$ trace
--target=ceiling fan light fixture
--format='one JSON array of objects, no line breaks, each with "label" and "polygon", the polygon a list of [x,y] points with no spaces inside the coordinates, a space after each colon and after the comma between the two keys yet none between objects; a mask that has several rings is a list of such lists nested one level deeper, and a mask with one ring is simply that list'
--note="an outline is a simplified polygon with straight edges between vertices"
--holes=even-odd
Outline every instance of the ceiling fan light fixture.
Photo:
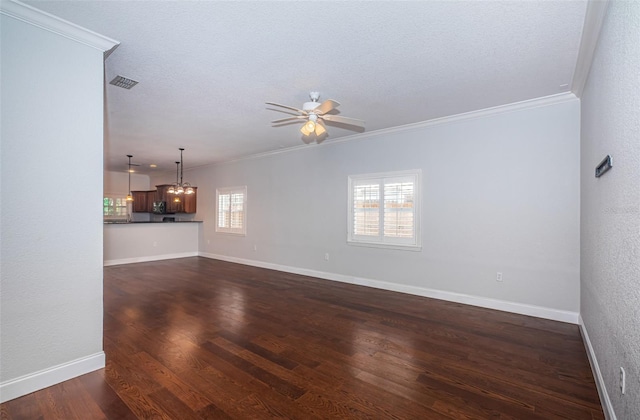
[{"label": "ceiling fan light fixture", "polygon": [[318,123],[315,127],[315,133],[317,137],[322,136],[325,132],[326,134],[326,129],[324,128],[322,124]]},{"label": "ceiling fan light fixture", "polygon": [[[300,130],[303,135],[308,136],[312,133],[315,131],[313,131],[308,129],[308,124],[310,123],[305,123],[301,128]],[[314,128],[315,130],[315,127]]]},{"label": "ceiling fan light fixture", "polygon": [[[307,120],[300,129],[301,132],[305,137],[315,133],[318,137],[326,134],[327,130],[322,123],[327,122],[338,123],[346,125],[364,128],[364,121],[357,119],[339,116],[332,112],[341,104],[331,98],[319,103],[320,92],[313,91],[309,94],[311,101],[303,104],[302,109],[273,102],[266,102],[267,105],[283,108],[288,111],[281,111],[294,115],[290,117],[272,121],[272,124],[281,124],[296,120]],[[298,115],[292,113],[291,111],[296,111]]]},{"label": "ceiling fan light fixture", "polygon": [[303,105],[302,110],[306,112],[310,112],[313,111],[320,106],[320,103],[319,102],[315,102],[311,101],[313,102],[305,102]]},{"label": "ceiling fan light fixture", "polygon": [[316,128],[319,124],[317,123],[318,119],[317,115],[313,113],[312,113],[308,115],[309,120],[305,123],[301,129],[301,132],[305,135],[309,135],[315,132]]}]

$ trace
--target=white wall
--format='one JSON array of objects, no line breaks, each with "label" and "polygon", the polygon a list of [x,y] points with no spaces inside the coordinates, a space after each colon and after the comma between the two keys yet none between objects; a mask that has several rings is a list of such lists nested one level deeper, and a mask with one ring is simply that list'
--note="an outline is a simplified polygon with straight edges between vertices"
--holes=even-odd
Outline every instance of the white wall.
[{"label": "white wall", "polygon": [[[103,186],[103,192],[104,196],[114,197],[127,195],[129,191],[129,174],[125,172],[104,171]],[[131,191],[145,191],[155,189],[155,185],[152,189],[150,183],[150,177],[147,175],[139,174],[131,174]],[[132,203],[128,203],[127,207],[130,218],[133,221],[149,221],[152,219],[152,215],[148,213],[133,213],[132,208]],[[107,245],[106,240],[104,244],[106,250]]]},{"label": "white wall", "polygon": [[198,243],[200,223],[145,223],[123,224],[105,224],[104,229],[104,266],[113,265],[194,256],[198,256]]},{"label": "white wall", "polygon": [[[198,220],[204,220],[200,249],[202,254],[247,263],[289,270],[420,294],[432,295],[576,322],[579,309],[579,101],[574,97],[565,102],[428,126],[418,129],[362,136],[348,141],[306,146],[295,151],[185,171],[185,178],[198,187]],[[377,249],[346,245],[347,204],[347,175],[422,168],[423,173],[422,252]],[[215,188],[240,185],[248,186],[248,233],[244,238],[215,233]],[[496,282],[497,271],[503,272],[503,283]],[[167,181],[158,177],[151,184]],[[323,260],[328,251],[331,260]]]},{"label": "white wall", "polygon": [[[104,171],[103,188],[104,193],[109,194],[109,193],[113,194],[126,195],[129,191],[129,174],[125,172]],[[131,176],[131,191],[143,191],[156,189],[150,186],[150,179],[148,175],[132,173]]]},{"label": "white wall", "polygon": [[[640,2],[611,1],[603,26],[589,77],[582,98],[582,174],[581,191],[582,197],[581,218],[581,315],[595,354],[611,402],[618,419],[640,419],[640,88]],[[613,156],[613,168],[599,179],[594,178],[594,168],[608,153]],[[619,388],[620,366],[626,370],[626,393],[622,395]]]},{"label": "white wall", "polygon": [[[2,180],[0,223],[1,294],[0,299],[0,400],[5,401],[104,366],[102,347],[102,219],[101,208],[103,153],[103,50],[42,29],[6,14],[8,9],[22,11],[22,6],[3,1],[1,20],[1,157],[0,174]],[[72,186],[73,191],[67,194],[60,186]],[[72,163],[73,171],[62,169]]]}]

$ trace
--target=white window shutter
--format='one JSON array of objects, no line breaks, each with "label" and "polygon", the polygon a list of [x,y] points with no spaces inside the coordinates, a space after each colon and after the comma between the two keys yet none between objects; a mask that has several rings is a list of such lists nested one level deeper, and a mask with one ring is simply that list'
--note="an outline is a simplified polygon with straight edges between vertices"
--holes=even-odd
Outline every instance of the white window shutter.
[{"label": "white window shutter", "polygon": [[420,222],[420,184],[421,172],[417,170],[374,174],[349,176],[349,191],[348,242],[355,245],[375,246],[404,249],[420,250]]},{"label": "white window shutter", "polygon": [[246,219],[247,189],[245,185],[244,187],[220,188],[216,190],[217,211],[216,224],[216,232],[229,233],[242,235],[246,235]]}]

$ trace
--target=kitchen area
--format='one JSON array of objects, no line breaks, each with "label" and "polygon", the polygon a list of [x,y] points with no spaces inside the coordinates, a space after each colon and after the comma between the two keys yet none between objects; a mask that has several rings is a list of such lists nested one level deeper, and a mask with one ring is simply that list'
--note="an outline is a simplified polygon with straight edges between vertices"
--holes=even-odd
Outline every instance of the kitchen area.
[{"label": "kitchen area", "polygon": [[197,187],[191,187],[192,193],[184,193],[177,194],[171,190],[173,184],[161,184],[152,189],[149,175],[104,171],[103,212],[104,221],[103,244],[103,264],[106,266],[184,257],[197,256],[202,222],[196,219],[197,213]]}]

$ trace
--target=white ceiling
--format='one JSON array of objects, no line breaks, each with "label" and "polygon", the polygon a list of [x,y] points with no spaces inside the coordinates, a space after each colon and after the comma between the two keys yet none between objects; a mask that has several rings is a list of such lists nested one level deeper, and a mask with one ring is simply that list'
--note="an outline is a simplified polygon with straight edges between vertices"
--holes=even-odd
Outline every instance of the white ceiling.
[{"label": "white ceiling", "polygon": [[[130,153],[142,173],[152,173],[147,164],[156,163],[159,170],[174,170],[180,147],[185,147],[185,168],[281,149],[305,145],[298,124],[272,127],[270,121],[288,116],[264,104],[268,101],[300,107],[312,89],[321,92],[321,100],[331,98],[340,102],[341,115],[365,120],[367,132],[570,91],[576,65],[587,1],[384,1],[368,2],[278,1],[26,1],[30,5],[122,42],[106,61],[106,82],[118,74],[139,81],[130,91],[106,84],[107,134],[105,141],[105,169],[124,170]],[[328,141],[357,133],[344,127],[328,126]]]}]

